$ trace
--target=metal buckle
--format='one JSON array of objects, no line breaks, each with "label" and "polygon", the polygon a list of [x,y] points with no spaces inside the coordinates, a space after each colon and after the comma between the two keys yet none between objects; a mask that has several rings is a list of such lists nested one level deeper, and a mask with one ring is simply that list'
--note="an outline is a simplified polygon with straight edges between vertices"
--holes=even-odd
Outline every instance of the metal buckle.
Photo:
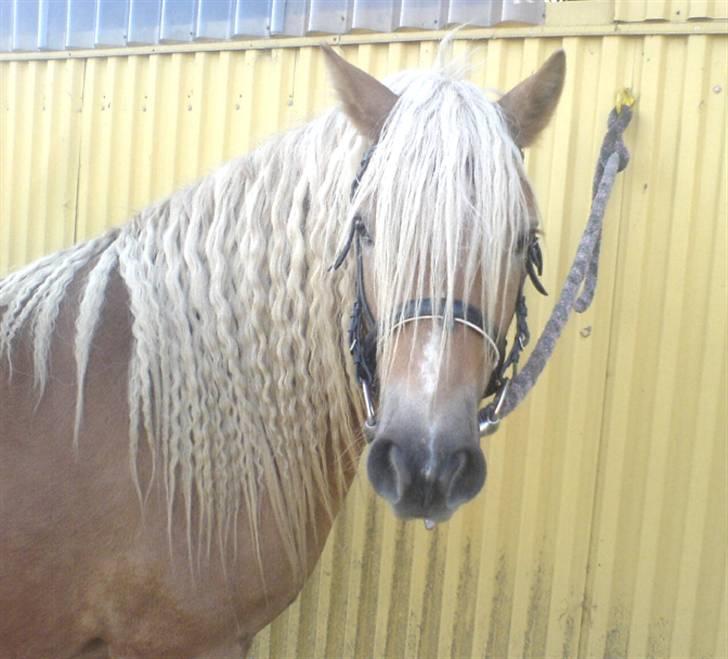
[{"label": "metal buckle", "polygon": [[507,379],[493,401],[484,408],[479,415],[479,434],[481,439],[494,433],[498,430],[500,423],[500,412],[507,393],[509,389],[511,380]]},{"label": "metal buckle", "polygon": [[479,419],[479,436],[481,439],[495,433],[498,430],[500,423],[499,419],[494,421],[487,417]]}]

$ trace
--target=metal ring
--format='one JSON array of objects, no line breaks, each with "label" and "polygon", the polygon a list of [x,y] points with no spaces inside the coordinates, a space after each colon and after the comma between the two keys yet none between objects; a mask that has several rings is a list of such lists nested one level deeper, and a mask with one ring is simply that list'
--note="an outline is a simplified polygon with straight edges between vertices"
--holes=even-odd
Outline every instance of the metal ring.
[{"label": "metal ring", "polygon": [[374,428],[376,425],[376,418],[375,413],[371,399],[368,385],[364,380],[361,383],[366,410],[367,417],[365,423],[368,427]]},{"label": "metal ring", "polygon": [[510,386],[511,380],[507,379],[504,383],[502,388],[498,394],[493,412],[492,418],[493,422],[498,422],[500,415],[500,411]]},{"label": "metal ring", "polygon": [[[487,406],[479,415],[479,435],[481,439],[493,433],[499,428],[500,421],[494,418],[489,410],[490,406]],[[484,414],[481,418],[480,414]]]}]

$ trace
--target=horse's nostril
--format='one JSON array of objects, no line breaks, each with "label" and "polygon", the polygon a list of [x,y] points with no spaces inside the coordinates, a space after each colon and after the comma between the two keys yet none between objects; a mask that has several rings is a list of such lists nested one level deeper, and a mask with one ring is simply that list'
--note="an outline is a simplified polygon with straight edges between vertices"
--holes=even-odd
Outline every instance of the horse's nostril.
[{"label": "horse's nostril", "polygon": [[460,450],[453,454],[450,460],[453,466],[452,472],[452,476],[450,481],[451,487],[457,480],[469,464],[469,457],[466,450]]},{"label": "horse's nostril", "polygon": [[486,466],[483,454],[479,447],[459,449],[450,458],[452,472],[447,493],[447,504],[449,508],[453,509],[474,497],[480,490],[484,484],[486,472]]},{"label": "horse's nostril", "polygon": [[374,488],[380,495],[391,503],[396,504],[402,497],[411,480],[411,476],[406,466],[402,450],[391,441],[384,439],[379,439],[372,444],[368,458],[367,467],[369,478]]}]

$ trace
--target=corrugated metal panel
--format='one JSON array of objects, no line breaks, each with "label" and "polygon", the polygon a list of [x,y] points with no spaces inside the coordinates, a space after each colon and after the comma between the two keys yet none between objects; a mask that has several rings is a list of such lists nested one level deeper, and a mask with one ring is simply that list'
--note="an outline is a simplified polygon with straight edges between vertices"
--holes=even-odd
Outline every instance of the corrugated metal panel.
[{"label": "corrugated metal panel", "polygon": [[[567,49],[568,81],[555,123],[526,158],[544,213],[547,288],[556,292],[568,267],[587,212],[593,164],[615,90],[630,85],[639,98],[635,120],[626,135],[634,160],[615,188],[606,223],[601,280],[594,308],[571,323],[540,384],[526,404],[485,445],[490,469],[485,491],[447,524],[428,534],[421,525],[398,522],[373,495],[364,475],[356,481],[313,577],[295,603],[255,641],[252,657],[359,657],[726,656],[726,361],[726,64],[728,41],[721,35],[457,41],[454,55],[473,53],[470,77],[480,85],[505,89],[531,72],[558,46]],[[303,120],[332,103],[320,53],[314,47],[43,62],[0,62],[0,165],[0,271],[73,240],[87,237],[256,143],[265,135]],[[344,55],[377,75],[433,62],[435,42],[348,45]],[[530,299],[532,328],[542,328],[554,299]]]},{"label": "corrugated metal panel", "polygon": [[73,243],[77,205],[77,191],[85,62],[81,61],[57,61],[53,62],[4,62],[0,68],[0,273]]},{"label": "corrugated metal panel", "polygon": [[628,22],[657,20],[664,21],[682,21],[712,19],[728,19],[728,2],[724,0],[629,0],[615,2],[615,20]]},{"label": "corrugated metal panel", "polygon": [[634,158],[622,200],[624,211],[617,262],[612,329],[597,496],[595,502],[589,577],[585,600],[591,609],[591,624],[581,639],[584,655],[721,657],[726,656],[726,617],[720,617],[726,586],[726,310],[726,217],[726,75],[728,44],[725,38],[660,39],[644,38],[639,57],[633,61],[635,84],[640,95],[638,121],[632,142]]},{"label": "corrugated metal panel", "polygon": [[300,36],[311,34],[345,34],[355,30],[390,31],[402,28],[441,29],[447,25],[464,24],[485,27],[505,22],[543,23],[544,0],[364,0],[0,0],[0,51],[62,50],[69,48],[99,48],[132,45],[219,40],[245,37]]}]

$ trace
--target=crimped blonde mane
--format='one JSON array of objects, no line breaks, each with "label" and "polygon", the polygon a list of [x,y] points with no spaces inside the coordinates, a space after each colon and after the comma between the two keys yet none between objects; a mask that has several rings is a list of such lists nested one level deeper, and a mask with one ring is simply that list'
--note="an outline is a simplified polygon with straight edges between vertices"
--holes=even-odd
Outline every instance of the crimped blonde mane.
[{"label": "crimped blonde mane", "polygon": [[[69,284],[82,273],[85,279],[76,321],[75,350],[78,386],[74,440],[83,429],[83,384],[109,278],[117,270],[129,292],[133,342],[128,378],[131,468],[141,498],[146,485],[139,483],[135,468],[139,443],[145,439],[158,457],[156,467],[166,487],[170,525],[175,494],[180,492],[185,503],[188,539],[195,534],[208,549],[215,532],[223,546],[234,532],[239,510],[257,511],[263,492],[269,500],[292,566],[301,575],[314,505],[331,509],[334,498],[345,492],[344,461],[353,453],[362,415],[347,350],[345,331],[353,297],[352,262],[338,274],[328,271],[356,209],[360,206],[374,236],[373,261],[377,305],[383,322],[410,297],[445,297],[450,309],[459,272],[469,288],[478,276],[497,283],[512,267],[513,242],[529,227],[521,161],[498,108],[474,86],[439,71],[397,76],[391,86],[400,94],[352,206],[348,193],[365,144],[338,110],[279,137],[137,215],[124,227],[43,259],[0,281],[0,356],[11,359],[14,342],[23,328],[33,337],[36,392],[42,396],[55,320]],[[380,349],[386,369],[395,343],[382,331]],[[494,319],[497,300],[484,289],[481,307]],[[260,521],[252,512],[250,531],[256,540]],[[199,519],[191,520],[193,496],[199,503]]]}]

